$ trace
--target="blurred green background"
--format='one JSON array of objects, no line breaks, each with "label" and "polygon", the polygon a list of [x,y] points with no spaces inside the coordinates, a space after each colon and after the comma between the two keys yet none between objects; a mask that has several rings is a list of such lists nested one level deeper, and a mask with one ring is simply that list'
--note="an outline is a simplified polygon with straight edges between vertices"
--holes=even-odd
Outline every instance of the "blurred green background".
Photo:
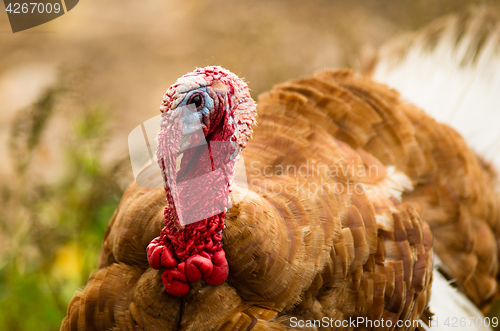
[{"label": "blurred green background", "polygon": [[460,11],[473,4],[500,4],[500,1],[433,0],[269,1],[260,0],[180,1],[151,1],[110,0],[106,1],[82,1],[69,13],[47,24],[15,34],[11,32],[6,13],[0,13],[0,330],[58,330],[74,291],[86,283],[89,275],[95,268],[104,232],[125,188],[133,179],[127,151],[127,135],[134,127],[157,114],[163,92],[181,75],[201,66],[220,65],[247,79],[254,97],[282,81],[311,73],[326,67],[357,67],[360,52],[379,46],[396,35],[422,27],[440,16]]}]

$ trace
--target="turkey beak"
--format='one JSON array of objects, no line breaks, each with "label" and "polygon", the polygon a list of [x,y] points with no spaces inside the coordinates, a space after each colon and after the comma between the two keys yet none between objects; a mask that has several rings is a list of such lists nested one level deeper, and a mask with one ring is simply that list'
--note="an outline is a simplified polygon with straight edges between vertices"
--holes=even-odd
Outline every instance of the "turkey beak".
[{"label": "turkey beak", "polygon": [[182,133],[179,142],[179,148],[178,152],[180,153],[186,150],[206,143],[203,125],[203,116],[191,107],[184,107],[181,114],[182,114],[180,119],[182,123]]}]

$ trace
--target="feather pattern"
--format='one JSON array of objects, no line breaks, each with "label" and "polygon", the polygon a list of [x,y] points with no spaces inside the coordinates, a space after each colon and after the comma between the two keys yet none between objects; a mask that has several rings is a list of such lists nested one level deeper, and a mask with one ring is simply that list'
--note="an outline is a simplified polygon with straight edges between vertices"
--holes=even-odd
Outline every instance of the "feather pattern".
[{"label": "feather pattern", "polygon": [[[467,156],[462,152],[468,149],[462,139],[456,139],[457,135],[450,127],[443,126],[444,131],[431,131],[426,125],[420,125],[421,142],[441,140],[437,146],[427,146],[428,153],[436,155],[434,165],[442,175],[441,180],[418,184],[413,191],[403,197],[420,206],[422,216],[429,224],[435,237],[435,248],[439,270],[455,281],[459,291],[448,283],[439,271],[435,271],[435,291],[431,299],[430,308],[440,320],[460,315],[484,318],[476,309],[476,304],[484,313],[498,296],[498,263],[500,243],[500,228],[498,224],[498,192],[500,186],[496,175],[500,167],[500,136],[497,127],[500,120],[499,102],[500,76],[500,29],[498,8],[484,6],[471,8],[464,12],[441,19],[420,31],[405,35],[386,44],[375,57],[365,58],[364,72],[376,79],[398,89],[403,97],[420,106],[435,119],[448,124],[457,130],[479,156],[473,165],[466,159],[473,159],[472,155]],[[458,173],[449,172],[461,164],[468,164]],[[483,177],[477,182],[468,180],[479,176]],[[417,110],[413,116],[416,120],[420,116]],[[493,184],[486,185],[486,180]]]}]

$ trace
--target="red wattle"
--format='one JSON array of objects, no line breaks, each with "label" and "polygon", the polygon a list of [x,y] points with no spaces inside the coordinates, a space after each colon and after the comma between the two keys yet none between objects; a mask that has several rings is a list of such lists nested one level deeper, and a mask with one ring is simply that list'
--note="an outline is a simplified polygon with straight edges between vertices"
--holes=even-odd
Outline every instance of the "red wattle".
[{"label": "red wattle", "polygon": [[213,271],[211,275],[203,278],[208,284],[215,286],[222,285],[220,284],[224,283],[228,276],[228,270],[229,272],[227,261],[225,257],[225,253],[222,249],[214,254],[212,259],[213,265]]},{"label": "red wattle", "polygon": [[160,242],[161,241],[161,237],[157,237],[151,241],[147,248],[147,256],[149,264],[153,269],[159,269],[162,267],[161,260],[162,250],[163,252],[163,247]]},{"label": "red wattle", "polygon": [[188,293],[190,288],[186,278],[185,274],[178,270],[171,269],[167,269],[162,275],[162,281],[165,288],[168,293],[175,296],[182,296]]},{"label": "red wattle", "polygon": [[[190,224],[183,228],[179,229],[172,223],[167,223],[160,236],[152,240],[147,249],[148,262],[152,268],[157,269],[166,268],[162,275],[163,284],[167,292],[175,296],[181,296],[187,294],[190,288],[188,282],[198,281],[202,278],[209,285],[215,286],[223,284],[228,276],[228,265],[221,243],[225,212],[196,223]],[[170,216],[171,211],[167,207],[164,214]]]},{"label": "red wattle", "polygon": [[178,263],[176,259],[173,256],[171,251],[168,247],[164,246],[163,249],[161,257],[161,265],[167,268],[172,268],[176,267]]},{"label": "red wattle", "polygon": [[199,281],[202,277],[205,278],[209,277],[213,271],[213,265],[211,260],[207,258],[203,257],[199,255],[194,255],[187,259],[186,264],[186,273],[188,281]]}]

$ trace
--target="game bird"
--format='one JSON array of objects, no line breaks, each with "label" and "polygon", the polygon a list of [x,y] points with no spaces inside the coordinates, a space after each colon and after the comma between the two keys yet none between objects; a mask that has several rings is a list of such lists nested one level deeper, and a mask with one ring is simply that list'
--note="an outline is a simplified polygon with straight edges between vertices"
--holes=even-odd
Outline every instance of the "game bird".
[{"label": "game bird", "polygon": [[498,95],[500,85],[499,26],[484,10],[446,19],[401,42],[392,43],[365,62],[362,75],[349,70],[328,70],[280,84],[258,98],[258,105],[252,100],[246,83],[230,71],[217,66],[199,68],[179,78],[163,95],[155,161],[142,171],[149,184],[132,183],[126,191],[105,233],[98,271],[91,275],[88,284],[72,298],[60,330],[411,330],[427,328],[454,302],[460,302],[454,313],[482,318],[497,297],[500,236],[500,204],[494,158],[500,145]]}]

